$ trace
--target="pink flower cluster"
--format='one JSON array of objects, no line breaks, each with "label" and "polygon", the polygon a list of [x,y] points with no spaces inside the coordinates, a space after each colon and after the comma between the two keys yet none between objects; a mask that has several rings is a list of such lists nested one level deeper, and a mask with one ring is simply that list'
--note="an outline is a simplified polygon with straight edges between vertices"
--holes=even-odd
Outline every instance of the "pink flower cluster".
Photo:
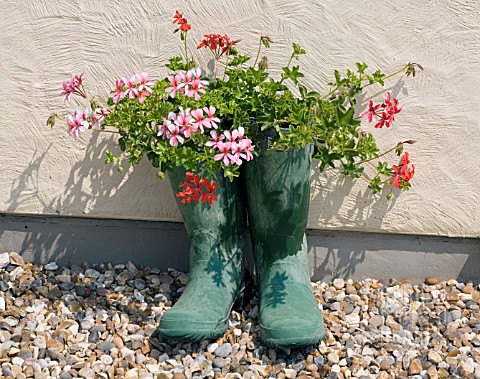
[{"label": "pink flower cluster", "polygon": [[183,94],[188,97],[194,96],[196,101],[200,100],[200,93],[205,94],[205,88],[208,84],[208,80],[202,80],[202,69],[198,67],[198,68],[187,71],[189,72],[181,71],[176,75],[167,76],[172,86],[166,88],[166,92],[173,98],[179,93]]},{"label": "pink flower cluster", "polygon": [[145,97],[151,96],[152,91],[151,87],[153,83],[148,81],[148,73],[144,72],[141,72],[134,75],[129,79],[125,77],[116,80],[115,83],[116,91],[110,93],[109,97],[112,98],[114,103],[118,103],[122,99],[128,96],[131,99],[139,98],[138,99],[141,104],[145,101]]},{"label": "pink flower cluster", "polygon": [[104,119],[106,114],[104,109],[97,109],[93,110],[89,105],[84,111],[81,106],[76,106],[73,115],[69,115],[66,120],[68,128],[68,132],[70,136],[77,140],[80,138],[82,132],[83,132],[94,127],[99,128]]},{"label": "pink flower cluster", "polygon": [[243,160],[249,161],[253,159],[253,155],[252,152],[256,146],[252,145],[252,141],[244,136],[244,127],[239,127],[238,129],[234,129],[230,134],[230,131],[225,131],[218,136],[215,130],[211,130],[210,134],[214,140],[208,142],[204,145],[211,147],[211,151],[218,149],[219,153],[214,156],[215,161],[223,160],[224,165],[234,164],[241,165]]},{"label": "pink flower cluster", "polygon": [[86,98],[87,97],[84,90],[82,82],[83,82],[83,78],[82,78],[84,74],[79,75],[72,75],[71,79],[69,81],[65,81],[62,83],[63,89],[61,93],[62,97],[63,95],[64,102],[66,102],[70,99],[73,94],[76,94],[84,98]]},{"label": "pink flower cluster", "polygon": [[[370,123],[373,121],[377,122],[374,128],[382,128],[384,124],[386,127],[390,127],[394,120],[394,116],[399,113],[403,109],[400,107],[398,107],[398,101],[395,97],[392,104],[391,95],[388,91],[386,98],[382,104],[373,105],[373,101],[369,99],[368,106],[368,110],[361,115],[361,118],[366,119]],[[382,107],[382,112],[379,120],[377,112]]]},{"label": "pink flower cluster", "polygon": [[199,131],[203,134],[206,128],[218,128],[217,122],[221,121],[214,116],[216,108],[211,106],[193,110],[180,108],[180,112],[176,115],[173,111],[163,120],[163,124],[159,126],[157,135],[169,140],[170,146],[176,146],[179,144],[183,144],[186,138],[190,138],[193,133],[197,133]]}]

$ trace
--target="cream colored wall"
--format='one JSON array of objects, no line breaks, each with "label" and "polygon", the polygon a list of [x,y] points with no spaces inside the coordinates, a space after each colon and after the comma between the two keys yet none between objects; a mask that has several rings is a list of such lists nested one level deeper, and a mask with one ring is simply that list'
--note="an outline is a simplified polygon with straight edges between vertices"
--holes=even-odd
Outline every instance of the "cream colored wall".
[{"label": "cream colored wall", "polygon": [[[182,10],[193,25],[191,34],[197,42],[203,33],[219,32],[242,39],[238,49],[254,55],[258,36],[262,33],[271,36],[275,42],[270,52],[272,68],[284,63],[292,40],[299,43],[309,52],[302,62],[308,85],[324,92],[334,69],[344,70],[363,60],[373,67],[391,71],[410,61],[420,62],[427,69],[416,78],[394,79],[386,87],[399,97],[404,109],[392,128],[375,131],[382,146],[387,147],[400,140],[413,138],[419,142],[408,149],[416,167],[412,190],[389,201],[383,196],[371,196],[364,182],[341,179],[334,170],[323,176],[315,173],[309,226],[313,228],[353,229],[371,231],[475,237],[480,236],[480,154],[479,101],[480,45],[479,41],[480,3],[476,0],[383,1],[313,0],[221,0],[159,1],[135,0],[97,1],[47,0],[23,1],[3,0],[0,22],[0,147],[1,156],[0,212],[29,213],[179,221],[179,215],[168,183],[157,180],[153,169],[145,161],[126,177],[103,165],[102,151],[115,146],[111,135],[89,134],[80,143],[71,140],[62,127],[48,128],[43,125],[50,112],[65,109],[59,95],[61,82],[74,73],[84,72],[86,85],[95,93],[106,94],[115,78],[146,69],[154,79],[166,75],[163,66],[167,57],[180,52],[178,35],[172,35],[172,17],[176,9]],[[197,59],[205,65],[210,58],[203,51]],[[377,89],[372,89],[369,95],[381,98]]]}]

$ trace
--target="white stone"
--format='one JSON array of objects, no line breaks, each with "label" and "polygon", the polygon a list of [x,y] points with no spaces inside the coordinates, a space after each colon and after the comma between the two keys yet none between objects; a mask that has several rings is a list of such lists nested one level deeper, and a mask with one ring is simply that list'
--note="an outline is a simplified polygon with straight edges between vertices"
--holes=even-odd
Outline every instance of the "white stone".
[{"label": "white stone", "polygon": [[44,267],[44,269],[50,271],[54,271],[58,269],[58,265],[54,262],[51,262],[47,264]]},{"label": "white stone", "polygon": [[292,379],[297,377],[297,373],[296,370],[292,369],[285,368],[284,370],[285,376],[286,378],[291,379]]},{"label": "white stone", "polygon": [[7,253],[4,253],[0,254],[0,269],[2,269],[6,267],[10,262],[9,254]]},{"label": "white stone", "polygon": [[333,280],[333,286],[338,290],[343,289],[343,288],[345,284],[344,280],[341,278],[337,278]]}]

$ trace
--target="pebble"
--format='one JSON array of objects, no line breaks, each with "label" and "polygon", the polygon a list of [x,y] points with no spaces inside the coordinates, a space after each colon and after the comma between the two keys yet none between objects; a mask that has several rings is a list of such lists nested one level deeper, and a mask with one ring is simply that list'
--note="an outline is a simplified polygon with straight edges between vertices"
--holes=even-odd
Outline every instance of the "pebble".
[{"label": "pebble", "polygon": [[322,308],[327,334],[326,339],[317,345],[296,349],[273,349],[265,346],[258,331],[258,299],[255,295],[240,313],[232,311],[229,332],[216,341],[189,343],[157,341],[155,331],[161,316],[181,294],[188,280],[188,275],[174,270],[163,272],[154,268],[138,266],[131,262],[115,265],[107,263],[91,265],[87,264],[61,267],[53,261],[41,267],[24,261],[20,254],[2,253],[0,259],[0,375],[10,378],[127,378],[157,379],[230,378],[256,379],[269,377],[286,378],[378,378],[382,379],[405,378],[431,379],[480,377],[480,294],[478,286],[472,283],[462,283],[453,279],[443,282],[432,276],[417,284],[407,281],[367,279],[358,281],[336,278],[332,283],[316,282],[311,285]]},{"label": "pebble", "polygon": [[44,269],[48,271],[54,271],[58,269],[58,265],[54,262],[51,262],[49,263],[45,265],[44,264]]},{"label": "pebble", "polygon": [[214,350],[214,354],[215,356],[225,358],[232,353],[232,345],[229,343],[225,343],[219,346]]}]

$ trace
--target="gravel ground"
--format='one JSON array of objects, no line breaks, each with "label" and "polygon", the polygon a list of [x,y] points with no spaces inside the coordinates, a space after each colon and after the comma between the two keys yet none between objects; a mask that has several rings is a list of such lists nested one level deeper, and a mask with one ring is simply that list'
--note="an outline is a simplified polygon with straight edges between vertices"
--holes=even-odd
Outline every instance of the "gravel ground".
[{"label": "gravel ground", "polygon": [[332,283],[316,282],[312,284],[319,305],[323,307],[327,336],[319,345],[292,351],[271,349],[263,345],[257,328],[258,300],[255,296],[241,313],[231,312],[230,327],[225,336],[217,341],[186,344],[170,344],[155,337],[155,329],[164,311],[169,308],[180,295],[187,281],[187,275],[173,270],[162,272],[156,268],[139,267],[130,262],[114,266],[110,264],[59,267],[54,263],[40,266],[25,262],[17,253],[2,253],[0,258],[0,357],[2,378],[160,378],[267,378],[480,378],[480,287],[451,280],[442,283],[435,277],[425,278],[425,283],[415,285],[408,281],[366,279],[362,281],[336,279]]}]

